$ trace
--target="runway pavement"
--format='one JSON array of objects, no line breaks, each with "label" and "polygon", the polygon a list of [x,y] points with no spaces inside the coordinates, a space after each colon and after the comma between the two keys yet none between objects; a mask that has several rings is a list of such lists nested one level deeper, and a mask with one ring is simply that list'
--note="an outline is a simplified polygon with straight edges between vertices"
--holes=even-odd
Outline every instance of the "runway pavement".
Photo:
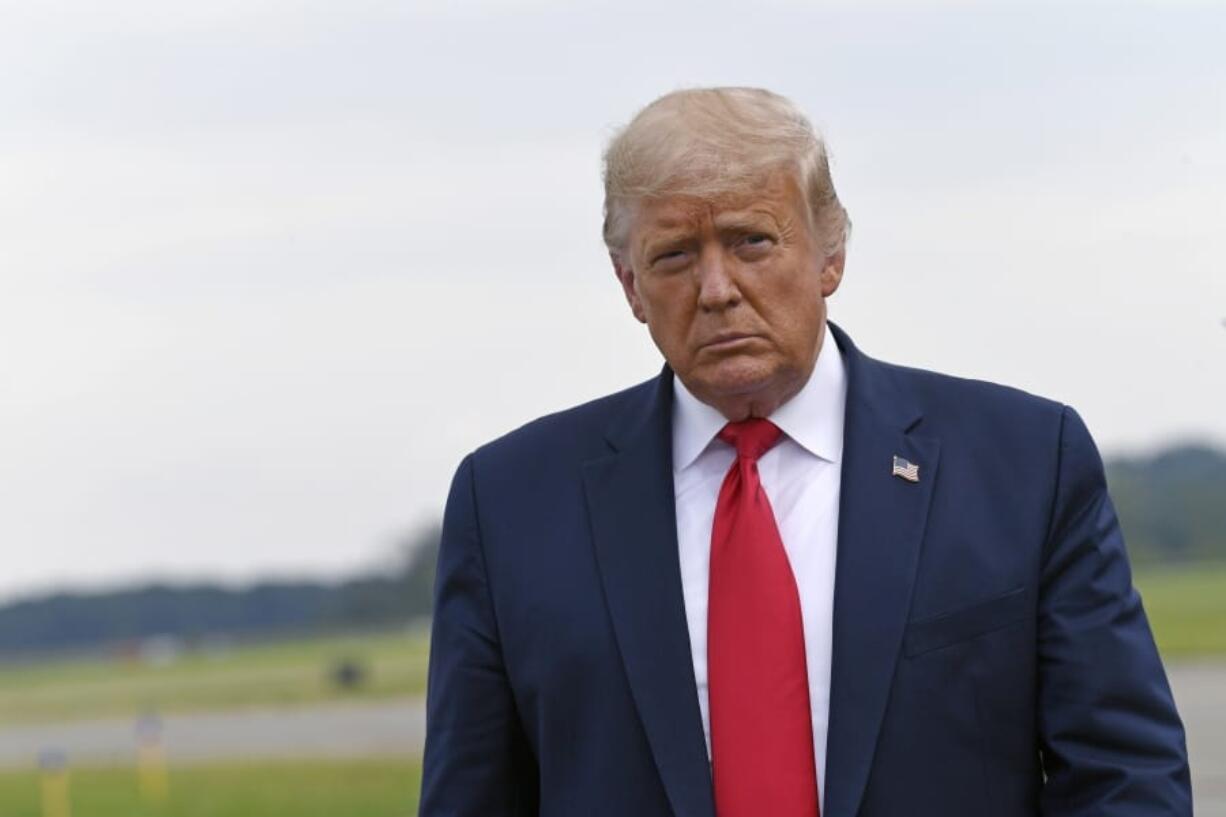
[{"label": "runway pavement", "polygon": [[1195,811],[1197,817],[1226,817],[1226,662],[1170,665],[1168,671],[1178,707],[1187,731],[1189,755],[1192,768]]},{"label": "runway pavement", "polygon": [[[418,698],[369,703],[336,704],[299,709],[262,709],[168,716],[161,725],[164,745],[170,762],[316,756],[349,757],[373,755],[419,755],[425,726],[423,702]],[[1177,701],[1187,729],[1193,769],[1196,814],[1200,817],[1226,817],[1226,662],[1173,664],[1169,670]],[[127,763],[135,756],[136,724],[128,719],[108,719],[58,724],[43,724],[0,729],[0,768],[29,768],[42,751],[53,750],[65,753],[72,764]]]},{"label": "runway pavement", "polygon": [[[321,705],[302,708],[271,708],[166,716],[161,723],[161,742],[171,763],[223,759],[418,755],[425,731],[424,705],[420,699],[403,699],[383,702]],[[0,768],[27,767],[44,751],[64,752],[71,764],[102,764],[131,762],[137,747],[137,724],[134,720],[110,718],[66,723],[13,727],[0,730]]]}]

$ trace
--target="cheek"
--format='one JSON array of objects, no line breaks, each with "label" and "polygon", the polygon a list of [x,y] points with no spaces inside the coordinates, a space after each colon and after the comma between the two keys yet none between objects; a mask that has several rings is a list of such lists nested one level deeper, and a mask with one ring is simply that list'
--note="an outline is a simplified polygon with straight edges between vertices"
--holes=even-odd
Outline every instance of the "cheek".
[{"label": "cheek", "polygon": [[643,288],[640,292],[649,331],[657,346],[670,357],[682,356],[685,352],[695,314],[696,300],[690,291],[690,287],[681,276]]},{"label": "cheek", "polygon": [[759,287],[759,300],[765,319],[778,328],[793,331],[806,326],[811,326],[815,318],[824,315],[824,301],[822,296],[820,275],[815,271],[785,270],[760,278],[764,286]]},{"label": "cheek", "polygon": [[689,291],[691,287],[685,276],[670,276],[641,280],[638,292],[645,311],[652,320],[670,324],[676,323],[688,311],[693,300]]}]

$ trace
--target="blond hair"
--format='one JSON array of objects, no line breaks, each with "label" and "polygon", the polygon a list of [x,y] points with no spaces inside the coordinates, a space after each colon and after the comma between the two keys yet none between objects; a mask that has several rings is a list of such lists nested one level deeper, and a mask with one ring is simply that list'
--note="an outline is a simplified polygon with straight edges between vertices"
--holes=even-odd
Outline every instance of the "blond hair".
[{"label": "blond hair", "polygon": [[665,95],[646,106],[611,140],[604,155],[604,240],[611,253],[620,257],[626,248],[634,204],[642,200],[677,195],[708,199],[751,191],[775,171],[790,171],[806,196],[812,225],[828,258],[843,250],[851,224],[833,186],[825,144],[792,101],[764,89],[731,87],[681,90]]}]

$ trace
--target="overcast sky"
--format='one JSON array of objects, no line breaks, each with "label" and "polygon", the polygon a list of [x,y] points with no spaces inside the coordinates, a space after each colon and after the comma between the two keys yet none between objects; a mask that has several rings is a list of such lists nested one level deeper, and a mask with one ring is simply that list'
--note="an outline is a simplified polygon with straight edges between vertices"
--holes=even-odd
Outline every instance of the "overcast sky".
[{"label": "overcast sky", "polygon": [[844,285],[830,313],[874,357],[1017,385],[1077,406],[1106,452],[1143,451],[1190,437],[1226,444],[1226,15],[1222,4],[1001,4],[404,2],[0,0],[0,545],[0,601],[60,586],[93,587],[151,578],[337,577],[385,557],[396,540],[438,514],[455,464],[469,449],[530,419],[653,376],[660,358],[621,300],[600,242],[599,152],[612,129],[657,95],[685,85],[761,85],[793,97],[829,138],[836,183],[855,223]]}]

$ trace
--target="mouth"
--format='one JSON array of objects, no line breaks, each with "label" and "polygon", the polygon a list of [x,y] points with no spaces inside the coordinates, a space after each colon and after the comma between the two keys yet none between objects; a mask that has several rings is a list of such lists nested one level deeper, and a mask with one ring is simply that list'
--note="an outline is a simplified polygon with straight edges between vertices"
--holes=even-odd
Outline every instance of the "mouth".
[{"label": "mouth", "polygon": [[730,349],[758,338],[759,336],[751,333],[731,332],[726,332],[715,336],[701,345],[700,349],[704,350],[719,351]]}]

